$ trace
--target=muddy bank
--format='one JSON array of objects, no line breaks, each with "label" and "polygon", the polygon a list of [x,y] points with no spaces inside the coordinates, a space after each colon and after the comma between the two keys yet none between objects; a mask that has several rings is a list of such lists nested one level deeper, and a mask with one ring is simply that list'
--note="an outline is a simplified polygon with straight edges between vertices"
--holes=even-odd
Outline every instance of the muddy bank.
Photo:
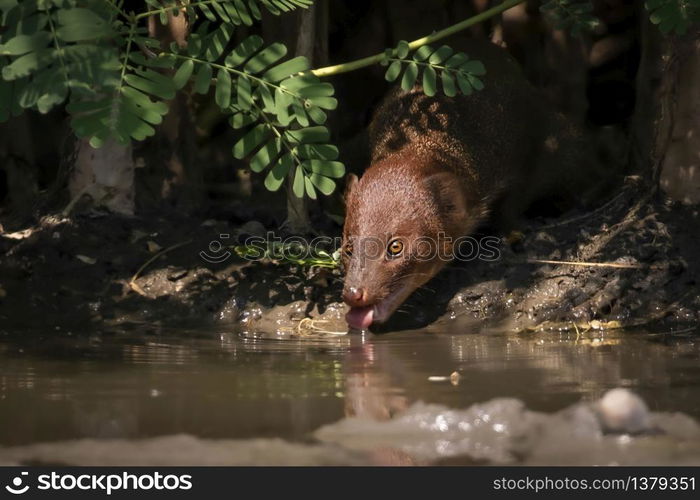
[{"label": "muddy bank", "polygon": [[[341,271],[263,262],[248,262],[228,253],[228,247],[251,235],[262,234],[271,229],[254,222],[239,227],[226,220],[201,220],[174,215],[150,214],[127,218],[94,211],[65,218],[47,214],[31,227],[8,227],[0,236],[0,322],[7,328],[36,326],[66,329],[105,324],[144,323],[155,325],[220,325],[254,334],[285,336],[304,333],[298,323],[307,316],[331,320],[318,330],[342,333],[344,307],[339,303],[342,280]],[[618,195],[593,212],[572,212],[555,219],[523,219],[520,233],[502,241],[500,258],[494,262],[471,261],[452,265],[407,302],[382,331],[430,326],[441,328],[451,324],[472,328],[495,327],[521,331],[537,327],[576,328],[671,324],[676,328],[693,327],[700,318],[699,265],[695,257],[700,254],[698,210],[648,196],[632,181]],[[581,266],[544,263],[540,261],[569,261],[599,263],[604,266]]]}]

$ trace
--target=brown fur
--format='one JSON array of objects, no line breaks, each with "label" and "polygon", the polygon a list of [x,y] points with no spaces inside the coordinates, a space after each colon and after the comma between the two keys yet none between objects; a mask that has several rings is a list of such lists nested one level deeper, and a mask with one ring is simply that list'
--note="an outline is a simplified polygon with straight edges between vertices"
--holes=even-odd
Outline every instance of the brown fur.
[{"label": "brown fur", "polygon": [[[485,63],[488,74],[483,78],[486,88],[467,97],[425,96],[420,88],[393,92],[378,110],[370,127],[371,164],[359,181],[350,183],[347,195],[344,240],[353,244],[353,255],[345,257],[346,272],[344,300],[353,307],[372,306],[392,296],[389,314],[415,290],[435,275],[449,259],[434,258],[424,262],[417,258],[416,242],[426,237],[437,240],[440,232],[453,239],[469,234],[493,212],[496,219],[508,225],[539,195],[577,185],[574,175],[585,170],[579,166],[586,155],[575,150],[582,145],[581,135],[564,117],[553,112],[525,79],[517,65],[503,50],[489,43],[474,41],[467,47],[467,54]],[[400,238],[406,249],[400,257],[389,259],[384,251],[370,256],[362,244],[370,238],[378,239],[385,247],[395,238]],[[450,255],[449,244],[443,251]]]}]

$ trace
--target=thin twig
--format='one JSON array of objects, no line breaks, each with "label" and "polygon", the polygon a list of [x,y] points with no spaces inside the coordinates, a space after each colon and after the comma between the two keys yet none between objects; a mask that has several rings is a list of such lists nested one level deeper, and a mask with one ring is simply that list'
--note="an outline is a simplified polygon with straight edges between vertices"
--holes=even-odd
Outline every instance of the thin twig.
[{"label": "thin twig", "polygon": [[563,261],[540,259],[527,259],[526,263],[563,265],[568,265],[586,267],[604,267],[609,268],[632,269],[652,268],[653,267],[639,264],[628,264],[608,262],[598,263],[600,262]]},{"label": "thin twig", "polygon": [[148,296],[146,293],[136,282],[140,275],[149,265],[160,257],[169,252],[178,248],[186,245],[192,243],[193,240],[186,240],[188,241],[181,242],[171,246],[159,252],[153,256],[142,265],[134,274],[129,281],[129,285],[131,289],[143,296]]},{"label": "thin twig", "polygon": [[[414,50],[420,47],[447,37],[481,22],[482,22],[524,2],[526,0],[507,0],[502,3],[477,15],[471,17],[461,22],[427,36],[420,38],[409,43],[409,49]],[[362,68],[381,62],[385,56],[384,52],[378,54],[349,62],[331,66],[315,69],[310,72],[319,77],[325,77],[351,71]]]}]

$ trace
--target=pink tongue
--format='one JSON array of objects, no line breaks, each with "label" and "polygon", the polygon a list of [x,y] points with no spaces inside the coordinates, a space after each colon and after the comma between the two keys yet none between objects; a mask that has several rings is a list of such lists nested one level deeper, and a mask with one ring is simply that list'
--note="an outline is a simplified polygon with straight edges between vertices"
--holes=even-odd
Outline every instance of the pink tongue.
[{"label": "pink tongue", "polygon": [[374,309],[371,305],[367,307],[352,307],[346,315],[346,320],[350,327],[357,329],[366,329],[372,324],[373,320]]}]

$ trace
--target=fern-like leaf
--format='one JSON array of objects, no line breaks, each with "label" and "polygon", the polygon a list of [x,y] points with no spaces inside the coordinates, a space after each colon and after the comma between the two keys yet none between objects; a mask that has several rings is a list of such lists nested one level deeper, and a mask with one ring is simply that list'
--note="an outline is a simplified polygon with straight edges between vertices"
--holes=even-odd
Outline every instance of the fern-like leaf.
[{"label": "fern-like leaf", "polygon": [[[38,110],[43,113],[64,102],[73,89],[86,89],[103,84],[110,79],[117,64],[116,50],[106,42],[114,35],[109,13],[101,6],[86,2],[87,7],[77,7],[75,2],[51,2],[28,0],[13,5],[6,1],[3,24],[7,28],[0,41],[0,62],[2,80],[12,83],[14,97],[21,108]],[[65,5],[55,9],[54,4]]]},{"label": "fern-like leaf", "polygon": [[172,68],[175,63],[175,57],[167,53],[157,56],[149,51],[160,47],[160,43],[156,40],[148,38],[144,30],[137,29],[133,26],[119,25],[119,39],[124,46],[122,50],[122,60],[111,69],[110,78],[102,81],[101,84],[87,91],[73,92],[67,109],[71,114],[71,124],[77,136],[88,138],[92,147],[99,147],[110,138],[122,144],[127,144],[132,140],[142,140],[155,134],[155,126],[161,123],[164,115],[168,113],[168,106],[165,101],[172,99],[177,89],[172,77],[164,75],[160,70]]},{"label": "fern-like leaf", "polygon": [[288,49],[281,43],[266,45],[259,35],[252,35],[230,49],[226,46],[230,36],[224,25],[212,29],[205,22],[191,40],[187,48],[174,54],[178,62],[172,79],[174,88],[182,88],[194,74],[194,91],[205,94],[213,87],[215,101],[222,111],[232,113],[231,126],[244,132],[233,148],[235,158],[248,160],[252,171],[259,173],[266,172],[265,185],[269,190],[277,190],[291,172],[297,177],[295,194],[315,198],[318,192],[329,194],[336,188],[334,179],[344,174],[344,166],[337,161],[338,149],[329,143],[330,135],[322,125],[327,119],[325,111],[337,107],[333,86],[324,82],[309,72],[310,66],[306,57],[285,58]]},{"label": "fern-like leaf", "polygon": [[467,55],[461,52],[456,52],[448,46],[444,45],[435,50],[429,45],[422,46],[416,50],[411,59],[408,58],[410,50],[407,42],[401,40],[395,50],[389,49],[385,54],[383,64],[388,66],[385,76],[386,81],[396,81],[403,71],[401,86],[404,90],[409,90],[414,87],[419,79],[424,93],[429,96],[435,96],[438,90],[439,81],[444,94],[451,97],[457,95],[458,91],[469,96],[473,91],[483,89],[484,85],[479,77],[487,72],[481,61],[469,59]]},{"label": "fern-like leaf", "polygon": [[146,0],[148,4],[155,8],[154,13],[160,14],[160,20],[165,25],[168,21],[167,12],[177,14],[182,8],[192,21],[202,17],[211,22],[217,22],[237,26],[251,26],[254,22],[262,19],[261,6],[274,15],[278,15],[299,8],[307,8],[313,4],[313,0],[205,0],[186,2],[176,2],[171,0],[164,6],[160,4],[158,0]]}]

